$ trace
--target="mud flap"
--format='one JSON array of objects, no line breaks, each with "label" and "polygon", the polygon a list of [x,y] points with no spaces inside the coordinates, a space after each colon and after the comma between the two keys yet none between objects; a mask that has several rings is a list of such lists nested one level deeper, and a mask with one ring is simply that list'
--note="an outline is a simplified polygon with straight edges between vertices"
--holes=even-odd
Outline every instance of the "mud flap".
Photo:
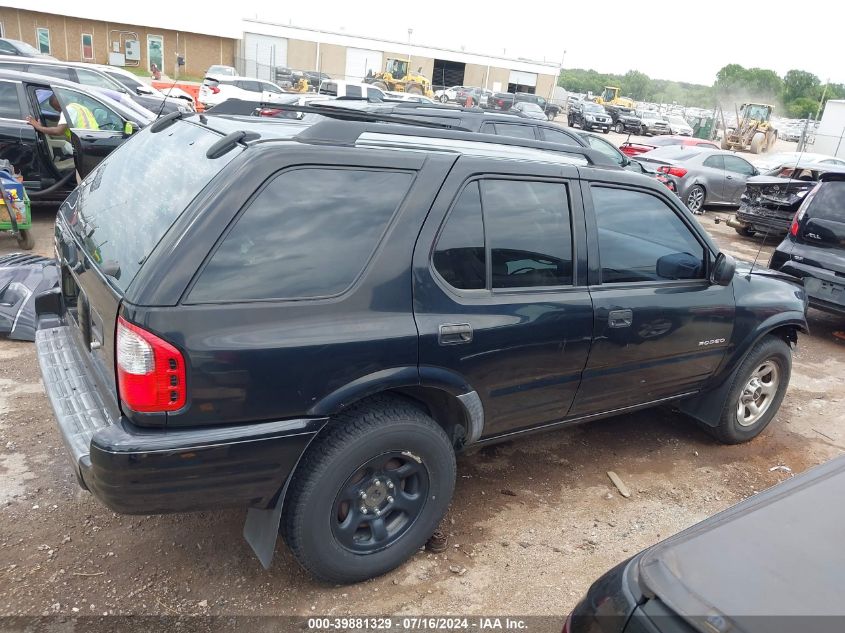
[{"label": "mud flap", "polygon": [[290,476],[281,491],[273,507],[266,509],[252,508],[248,509],[243,532],[244,537],[255,553],[264,569],[269,569],[272,562],[279,533],[280,523],[284,500],[290,478]]},{"label": "mud flap", "polygon": [[690,416],[708,426],[714,427],[718,426],[728,393],[733,385],[738,366],[723,383],[715,388],[680,401],[677,406],[681,412]]}]

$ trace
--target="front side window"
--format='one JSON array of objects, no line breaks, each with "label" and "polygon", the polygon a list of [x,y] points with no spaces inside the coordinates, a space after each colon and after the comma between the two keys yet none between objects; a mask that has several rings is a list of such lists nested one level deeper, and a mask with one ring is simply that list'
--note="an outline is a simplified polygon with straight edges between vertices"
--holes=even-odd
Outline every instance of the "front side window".
[{"label": "front side window", "polygon": [[373,254],[390,221],[413,181],[413,175],[407,172],[328,168],[304,168],[284,172],[267,185],[249,204],[208,262],[190,293],[190,303],[225,302],[323,297],[341,293],[355,281]]},{"label": "front side window", "polygon": [[281,94],[282,92],[280,88],[271,83],[267,82],[261,82],[261,86],[263,90],[272,93]]},{"label": "front side window", "polygon": [[17,55],[18,53],[17,49],[9,43],[4,41],[0,41],[0,53],[8,55]]},{"label": "front side window", "polygon": [[751,164],[744,160],[735,156],[727,155],[724,158],[726,171],[748,176],[754,175],[755,170]]},{"label": "front side window", "polygon": [[706,262],[705,249],[671,207],[659,198],[645,192],[595,186],[591,188],[596,218],[603,283],[627,283],[677,280],[704,279],[706,274]]},{"label": "front side window", "polygon": [[346,96],[351,97],[362,97],[362,92],[360,86],[351,85],[347,85],[346,90]]},{"label": "front side window", "polygon": [[586,139],[591,148],[596,150],[612,159],[615,162],[620,165],[624,163],[624,156],[613,145],[596,136],[588,135]]},{"label": "front side window", "polygon": [[76,72],[78,79],[78,83],[89,86],[101,88],[115,91],[115,90],[123,92],[124,90],[122,85],[117,83],[113,80],[99,73],[89,70],[77,67]]},{"label": "front side window", "polygon": [[64,88],[56,87],[56,94],[69,116],[68,125],[73,129],[95,129],[113,131],[122,131],[124,127],[124,121],[119,115],[99,101],[81,93]]}]

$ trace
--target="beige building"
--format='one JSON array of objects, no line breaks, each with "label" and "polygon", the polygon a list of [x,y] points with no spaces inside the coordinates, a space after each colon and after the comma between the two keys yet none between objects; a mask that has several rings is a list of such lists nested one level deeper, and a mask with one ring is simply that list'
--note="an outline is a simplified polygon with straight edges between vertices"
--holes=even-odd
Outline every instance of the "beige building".
[{"label": "beige building", "polygon": [[114,21],[115,17],[135,16],[135,23],[143,13],[139,8],[110,4],[79,9],[54,2],[53,6],[61,6],[62,14],[33,11],[17,0],[7,0],[7,4],[18,6],[0,6],[0,33],[4,37],[21,40],[59,59],[70,61],[83,61],[149,70],[154,62],[166,75],[200,79],[210,65],[234,65],[242,75],[274,81],[276,68],[285,67],[300,70],[319,70],[336,79],[360,82],[368,73],[382,71],[390,59],[410,60],[412,69],[421,71],[436,86],[468,85],[499,91],[524,91],[550,98],[559,69],[556,63],[509,58],[382,39],[252,20],[224,20],[225,26],[212,33],[194,32],[166,14],[151,14],[147,24],[127,24]]},{"label": "beige building", "polygon": [[338,79],[342,78],[348,81],[361,81],[368,73],[382,70],[389,59],[410,60],[412,69],[419,70],[437,86],[467,85],[481,87],[496,91],[525,91],[549,97],[560,69],[557,63],[493,56],[459,50],[432,47],[414,43],[384,40],[361,36],[245,19],[243,23],[243,37],[239,42],[235,65],[241,74],[272,80],[275,68],[279,66],[302,70],[318,70]]},{"label": "beige building", "polygon": [[180,76],[202,77],[208,67],[213,64],[233,65],[238,40],[234,38],[147,26],[126,24],[39,12],[2,6],[0,10],[0,29],[3,37],[24,41],[42,51],[62,60],[118,65],[149,70],[151,63],[156,63],[165,74],[174,76],[180,56],[185,65],[180,66]]}]

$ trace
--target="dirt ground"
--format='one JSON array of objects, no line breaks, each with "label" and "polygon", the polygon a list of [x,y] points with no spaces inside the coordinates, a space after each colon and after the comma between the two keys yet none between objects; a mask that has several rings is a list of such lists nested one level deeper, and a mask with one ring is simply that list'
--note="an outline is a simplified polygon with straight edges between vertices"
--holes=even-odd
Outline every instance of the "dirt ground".
[{"label": "dirt ground", "polygon": [[[149,517],[115,515],[77,486],[42,389],[33,344],[0,340],[0,615],[204,614],[229,615],[393,615],[504,614],[565,616],[596,577],[637,551],[792,475],[780,465],[798,473],[841,453],[845,447],[845,341],[833,334],[845,328],[843,320],[810,310],[811,336],[802,336],[795,356],[790,389],[775,421],[752,443],[730,447],[718,445],[686,418],[667,409],[651,410],[466,452],[458,458],[458,483],[448,520],[449,550],[439,555],[421,552],[399,569],[373,581],[343,588],[316,583],[300,570],[280,540],[272,569],[264,572],[242,537],[243,510]],[[724,248],[742,258],[753,259],[761,245],[712,220],[728,212],[708,211],[701,221]],[[51,210],[37,210],[36,252],[51,253]],[[629,500],[619,495],[605,473],[614,469],[633,492]],[[0,253],[13,251],[13,240],[0,236]],[[759,256],[764,263],[777,240],[769,240]]]}]

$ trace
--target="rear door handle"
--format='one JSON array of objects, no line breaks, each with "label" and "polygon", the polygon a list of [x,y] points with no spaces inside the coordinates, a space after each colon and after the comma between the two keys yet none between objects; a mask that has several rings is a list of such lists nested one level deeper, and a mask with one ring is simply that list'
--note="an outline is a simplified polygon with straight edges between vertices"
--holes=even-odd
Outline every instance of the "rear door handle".
[{"label": "rear door handle", "polygon": [[728,175],[727,174],[726,179],[731,180],[733,180],[733,176],[732,175]]},{"label": "rear door handle", "polygon": [[473,336],[473,331],[471,326],[465,322],[458,324],[442,324],[439,326],[438,341],[440,345],[450,345],[471,343]]},{"label": "rear door handle", "polygon": [[617,310],[611,310],[608,315],[608,324],[610,328],[622,328],[631,326],[633,318],[633,313],[631,309],[621,309]]}]

